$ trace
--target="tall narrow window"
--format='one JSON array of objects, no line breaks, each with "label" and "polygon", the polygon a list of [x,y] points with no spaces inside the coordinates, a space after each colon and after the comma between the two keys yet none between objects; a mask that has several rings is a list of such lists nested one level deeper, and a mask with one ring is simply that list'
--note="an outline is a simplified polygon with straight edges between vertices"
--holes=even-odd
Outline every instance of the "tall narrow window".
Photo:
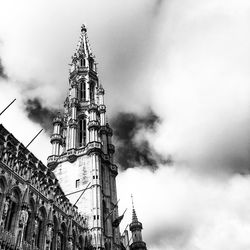
[{"label": "tall narrow window", "polygon": [[5,226],[4,226],[7,231],[14,231],[16,219],[17,219],[18,213],[19,196],[18,193],[14,191],[12,194],[10,200],[5,204],[9,204],[7,214],[5,221]]},{"label": "tall narrow window", "polygon": [[80,185],[80,179],[77,179],[75,183],[75,187],[78,188]]},{"label": "tall narrow window", "polygon": [[85,66],[85,59],[81,58],[83,59],[80,59],[80,65],[81,67]]},{"label": "tall narrow window", "polygon": [[57,241],[61,241],[59,240],[58,239],[58,221],[55,215],[53,218],[54,225],[53,234],[51,245],[51,248],[49,249],[54,250],[60,249],[59,247],[61,246],[57,246],[57,249],[56,247],[57,243],[56,245]]},{"label": "tall narrow window", "polygon": [[94,66],[93,60],[91,59],[90,58],[89,63],[90,69],[94,70],[93,66]]},{"label": "tall narrow window", "polygon": [[83,80],[80,84],[80,100],[81,100],[85,101],[86,97],[86,85],[84,81]]},{"label": "tall narrow window", "polygon": [[83,118],[79,120],[79,145],[80,147],[85,146],[86,142],[86,126],[87,128],[86,120],[87,119]]},{"label": "tall narrow window", "polygon": [[92,83],[90,83],[90,101],[93,102],[94,102],[95,96],[95,85],[92,81]]},{"label": "tall narrow window", "polygon": [[64,250],[66,249],[67,241],[67,236],[68,238],[67,232],[67,228],[64,222],[63,224],[62,222],[61,227],[62,231],[61,236],[61,249]]},{"label": "tall narrow window", "polygon": [[36,221],[37,233],[36,244],[38,248],[42,249],[43,247],[45,236],[45,224],[46,216],[46,212],[44,208],[45,207],[43,207],[39,209],[38,214],[38,218],[37,216]]}]

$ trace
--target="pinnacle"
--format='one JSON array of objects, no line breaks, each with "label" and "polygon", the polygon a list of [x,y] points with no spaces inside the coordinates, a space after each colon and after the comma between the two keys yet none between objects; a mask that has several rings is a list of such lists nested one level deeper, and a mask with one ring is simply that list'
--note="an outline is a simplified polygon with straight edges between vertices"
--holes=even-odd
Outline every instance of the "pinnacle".
[{"label": "pinnacle", "polygon": [[135,209],[133,207],[132,214],[132,222],[138,222],[138,220]]},{"label": "pinnacle", "polygon": [[85,24],[82,24],[81,28],[81,32],[86,32],[87,30]]},{"label": "pinnacle", "polygon": [[87,30],[85,25],[83,24],[82,23],[81,30],[81,31],[79,39],[76,50],[76,53],[83,54],[87,55],[87,56],[92,54],[88,39],[87,34]]},{"label": "pinnacle", "polygon": [[132,222],[138,222],[138,220],[134,206],[133,196],[131,193],[132,207]]}]

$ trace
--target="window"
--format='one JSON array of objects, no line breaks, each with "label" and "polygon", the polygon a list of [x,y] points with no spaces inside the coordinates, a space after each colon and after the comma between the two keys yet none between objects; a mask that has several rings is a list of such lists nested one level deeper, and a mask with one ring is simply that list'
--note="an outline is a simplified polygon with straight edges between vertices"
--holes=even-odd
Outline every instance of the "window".
[{"label": "window", "polygon": [[90,83],[90,101],[93,102],[94,102],[95,96],[95,85],[92,81],[92,83]]},{"label": "window", "polygon": [[35,220],[34,230],[36,233],[36,246],[41,249],[43,248],[45,237],[45,230],[46,211],[44,207],[43,207],[39,209],[37,218]]},{"label": "window", "polygon": [[85,60],[84,59],[80,59],[80,64],[81,68],[83,66],[85,66]]},{"label": "window", "polygon": [[94,70],[94,63],[92,58],[90,58],[89,61],[89,66],[91,70]]},{"label": "window", "polygon": [[86,130],[87,128],[86,119],[82,118],[84,119],[80,119],[79,122],[79,146],[81,147],[86,145]]},{"label": "window", "polygon": [[84,81],[81,81],[80,84],[80,100],[81,100],[85,101],[86,97],[86,85]]},{"label": "window", "polygon": [[80,179],[77,179],[75,183],[76,188],[78,188],[80,185]]},{"label": "window", "polygon": [[5,219],[4,228],[8,231],[14,231],[15,226],[18,214],[18,212],[19,196],[17,190],[13,191],[11,196],[8,200],[7,198],[6,201],[3,209],[4,209]]}]

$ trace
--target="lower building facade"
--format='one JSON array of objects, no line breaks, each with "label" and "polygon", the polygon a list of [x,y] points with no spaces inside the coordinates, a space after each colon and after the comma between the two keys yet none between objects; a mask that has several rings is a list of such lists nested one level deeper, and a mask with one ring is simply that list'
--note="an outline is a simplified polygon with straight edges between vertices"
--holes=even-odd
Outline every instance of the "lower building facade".
[{"label": "lower building facade", "polygon": [[91,236],[85,225],[85,219],[69,201],[63,192],[54,174],[44,165],[29,151],[10,133],[0,124],[0,249],[14,249],[33,250],[44,249],[48,250],[81,249],[94,249],[91,245]]}]

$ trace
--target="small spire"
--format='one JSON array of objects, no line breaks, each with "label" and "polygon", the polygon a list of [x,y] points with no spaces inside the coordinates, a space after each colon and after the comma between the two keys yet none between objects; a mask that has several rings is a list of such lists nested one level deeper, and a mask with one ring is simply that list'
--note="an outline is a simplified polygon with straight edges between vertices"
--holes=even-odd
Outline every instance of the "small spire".
[{"label": "small spire", "polygon": [[132,207],[132,224],[134,222],[138,222],[138,220],[134,206],[133,196],[131,193]]}]

